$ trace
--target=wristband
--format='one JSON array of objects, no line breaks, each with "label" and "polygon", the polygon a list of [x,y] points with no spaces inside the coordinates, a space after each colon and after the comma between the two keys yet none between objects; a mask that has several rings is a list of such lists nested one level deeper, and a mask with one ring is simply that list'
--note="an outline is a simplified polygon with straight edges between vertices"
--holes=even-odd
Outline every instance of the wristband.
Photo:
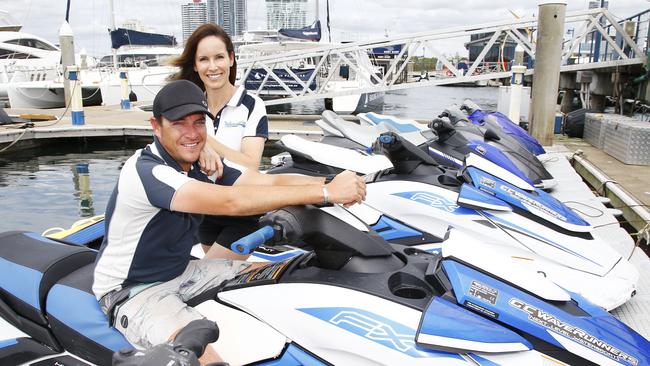
[{"label": "wristband", "polygon": [[323,185],[322,188],[323,196],[323,200],[322,204],[325,205],[329,204],[329,195],[325,185]]}]

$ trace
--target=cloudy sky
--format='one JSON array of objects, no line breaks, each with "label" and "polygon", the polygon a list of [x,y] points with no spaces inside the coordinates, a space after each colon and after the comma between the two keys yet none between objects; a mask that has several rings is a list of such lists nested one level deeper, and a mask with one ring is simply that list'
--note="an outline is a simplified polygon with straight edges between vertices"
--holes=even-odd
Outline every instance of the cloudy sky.
[{"label": "cloudy sky", "polygon": [[[513,19],[510,10],[519,15],[536,15],[539,0],[464,0],[460,1],[434,0],[329,0],[333,40],[350,39],[369,39],[383,37],[386,33],[392,36],[418,32],[424,32],[442,28],[471,25]],[[75,35],[75,44],[78,52],[83,46],[90,55],[98,56],[110,53],[110,40],[106,30],[111,26],[111,17],[107,0],[71,0],[70,23]],[[181,5],[191,0],[113,0],[116,20],[118,26],[128,19],[138,19],[145,25],[161,33],[174,34],[181,41]],[[1,0],[0,10],[8,11],[14,18],[23,24],[23,31],[32,33],[58,44],[58,29],[65,18],[66,0]],[[650,0],[609,0],[609,10],[618,18],[624,18],[650,8]],[[248,0],[249,29],[266,29],[264,0]],[[567,11],[587,9],[588,0],[567,0]],[[326,0],[320,0],[320,18],[325,19]],[[314,5],[316,0],[308,0]]]}]

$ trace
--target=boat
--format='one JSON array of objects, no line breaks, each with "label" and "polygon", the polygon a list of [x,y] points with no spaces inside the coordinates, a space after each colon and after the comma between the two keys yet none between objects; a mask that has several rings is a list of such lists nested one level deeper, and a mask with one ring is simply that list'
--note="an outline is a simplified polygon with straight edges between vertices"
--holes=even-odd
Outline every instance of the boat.
[{"label": "boat", "polygon": [[0,10],[0,98],[8,98],[7,91],[9,82],[19,73],[22,80],[51,80],[57,73],[56,66],[60,60],[60,51],[58,47],[45,39],[29,33],[20,31],[22,26],[5,11]]},{"label": "boat", "polygon": [[[125,70],[128,81],[129,89],[132,98],[136,100],[152,100],[160,89],[165,85],[169,77],[179,71],[176,67],[165,65],[166,60],[181,53],[182,49],[177,46],[174,37],[152,33],[141,32],[119,28],[111,32],[112,42],[112,47],[116,47],[114,55],[102,57],[95,67],[80,70],[79,80],[82,84],[82,98],[84,106],[101,105],[119,105],[122,101],[120,72]],[[56,108],[65,107],[63,76],[60,72],[53,78],[30,80],[14,79],[8,89],[9,102],[13,108]],[[115,63],[119,68],[115,68]]]}]

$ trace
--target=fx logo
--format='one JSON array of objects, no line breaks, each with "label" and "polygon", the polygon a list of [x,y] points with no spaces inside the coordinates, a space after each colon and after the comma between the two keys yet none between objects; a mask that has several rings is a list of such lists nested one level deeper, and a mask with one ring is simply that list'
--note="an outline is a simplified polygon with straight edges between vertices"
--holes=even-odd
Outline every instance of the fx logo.
[{"label": "fx logo", "polygon": [[433,194],[429,192],[405,192],[401,193],[393,193],[395,195],[405,198],[436,208],[452,213],[456,211],[459,207],[456,203],[441,196]]},{"label": "fx logo", "polygon": [[402,352],[406,352],[414,348],[414,334],[400,334],[388,324],[382,323],[377,320],[354,311],[341,311],[328,321],[335,325],[341,325],[345,324],[355,328],[362,332],[364,337],[383,344],[388,344],[390,348],[396,349]]},{"label": "fx logo", "polygon": [[415,340],[415,329],[412,328],[393,320],[363,309],[346,307],[324,307],[320,308],[301,308],[296,310],[303,312],[349,332],[391,349],[416,358],[449,357],[462,359],[458,355],[449,353],[423,349],[419,349],[416,345]]}]

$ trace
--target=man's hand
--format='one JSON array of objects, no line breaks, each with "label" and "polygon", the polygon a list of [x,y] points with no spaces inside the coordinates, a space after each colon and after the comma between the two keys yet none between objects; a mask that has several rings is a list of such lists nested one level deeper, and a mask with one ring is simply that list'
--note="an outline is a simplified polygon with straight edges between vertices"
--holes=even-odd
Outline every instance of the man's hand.
[{"label": "man's hand", "polygon": [[223,164],[219,155],[210,145],[206,143],[203,149],[200,154],[199,162],[201,169],[206,175],[211,176],[216,173],[217,178],[221,177],[223,173]]},{"label": "man's hand", "polygon": [[353,171],[344,171],[336,176],[329,184],[325,185],[329,195],[329,202],[342,204],[347,207],[365,200],[366,192],[366,186],[363,178],[358,176]]}]

